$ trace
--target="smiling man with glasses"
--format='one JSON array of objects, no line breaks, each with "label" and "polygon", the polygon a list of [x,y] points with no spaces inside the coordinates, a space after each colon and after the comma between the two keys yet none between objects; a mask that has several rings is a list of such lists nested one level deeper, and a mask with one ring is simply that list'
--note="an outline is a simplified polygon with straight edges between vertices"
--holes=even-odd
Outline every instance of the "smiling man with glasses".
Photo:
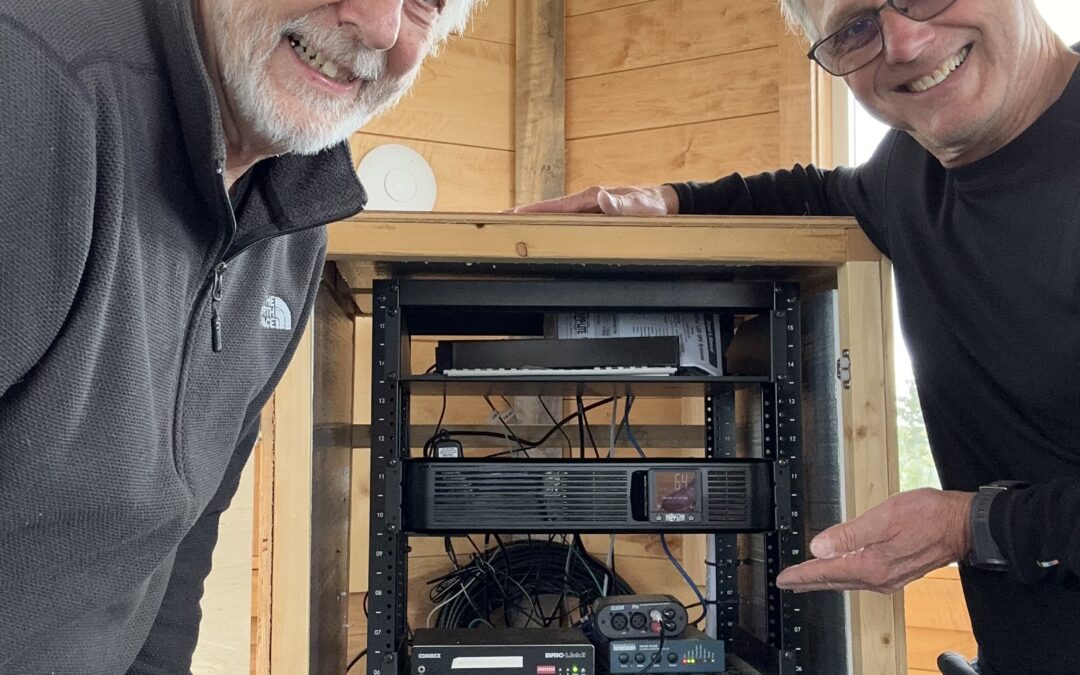
[{"label": "smiling man with glasses", "polygon": [[855,10],[852,17],[837,29],[815,43],[807,55],[834,76],[845,76],[868,65],[880,55],[884,48],[881,13],[891,8],[910,20],[923,22],[934,18],[950,7],[956,0],[893,1],[889,0],[871,12]]},{"label": "smiling man with glasses", "polygon": [[590,188],[570,196],[517,208],[517,212],[601,212],[618,215],[666,214],[851,215],[894,264],[902,326],[911,355],[929,438],[944,491],[925,489],[901,493],[852,521],[828,529],[810,543],[815,559],[782,572],[777,584],[796,591],[868,589],[889,594],[945,563],[958,562],[981,658],[973,665],[954,658],[941,661],[943,672],[989,675],[1034,675],[1078,672],[1080,627],[1080,168],[1075,156],[1080,148],[1080,56],[1056,36],[1029,0],[781,0],[784,12],[812,43],[808,56],[847,84],[861,104],[893,128],[866,165],[827,170],[806,166],[748,177],[735,174],[711,183],[677,183],[650,187]]}]

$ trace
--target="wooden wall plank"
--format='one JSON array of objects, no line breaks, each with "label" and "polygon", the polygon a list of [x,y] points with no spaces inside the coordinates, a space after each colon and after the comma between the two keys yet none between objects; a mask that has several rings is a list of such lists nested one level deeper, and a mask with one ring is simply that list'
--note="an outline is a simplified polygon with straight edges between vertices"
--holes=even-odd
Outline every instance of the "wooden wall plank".
[{"label": "wooden wall plank", "polygon": [[807,45],[797,36],[788,31],[785,20],[777,12],[779,98],[780,128],[779,167],[787,168],[796,163],[805,164],[814,161],[814,107],[811,103],[814,64],[806,57]]},{"label": "wooden wall plank", "polygon": [[909,627],[909,641],[908,662],[912,668],[938,673],[936,662],[938,655],[946,651],[953,651],[961,654],[969,659],[973,659],[977,654],[977,645],[970,633],[959,631],[947,631],[917,627]]},{"label": "wooden wall plank", "polygon": [[908,585],[905,590],[906,626],[943,630],[973,632],[961,586],[958,580],[937,578],[927,576]]},{"label": "wooden wall plank", "polygon": [[364,131],[369,133],[511,151],[514,147],[513,111],[514,73],[514,46],[465,38],[450,40],[442,53],[426,62],[419,80],[412,91],[390,112],[365,126]]},{"label": "wooden wall plank", "polygon": [[566,7],[566,16],[571,16],[602,11],[619,7],[635,4],[639,4],[646,0],[567,0]]},{"label": "wooden wall plank", "polygon": [[565,183],[565,102],[566,96],[564,26],[564,8],[562,0],[517,0],[515,131],[515,202],[523,204],[561,196]]},{"label": "wooden wall plank", "polygon": [[[514,174],[514,152],[413,140],[362,133],[350,137],[350,144],[356,163],[375,146],[390,143],[400,143],[415,149],[431,166],[437,182],[437,198],[434,211],[496,211],[513,206]],[[371,214],[361,214],[367,218]]]},{"label": "wooden wall plank", "polygon": [[712,180],[736,171],[750,174],[776,168],[778,126],[779,120],[775,113],[757,116],[629,133],[614,137],[588,138],[567,142],[567,192],[573,192],[598,183],[613,185],[653,184],[673,181],[697,179]]},{"label": "wooden wall plank", "polygon": [[725,119],[774,112],[779,109],[777,74],[779,70],[778,51],[774,46],[745,52],[702,59],[694,63],[692,77],[687,75],[687,64],[670,64],[567,81],[566,136],[570,139]]},{"label": "wooden wall plank", "polygon": [[488,0],[478,10],[474,11],[474,15],[465,33],[465,37],[511,45],[515,43],[515,10],[516,0]]},{"label": "wooden wall plank", "polygon": [[[574,78],[697,59],[775,45],[777,9],[774,0],[654,0],[605,11],[568,17],[566,29],[568,45],[588,45],[588,49],[570,48],[567,52],[567,77]],[[685,67],[691,72],[695,64],[689,63]]]}]

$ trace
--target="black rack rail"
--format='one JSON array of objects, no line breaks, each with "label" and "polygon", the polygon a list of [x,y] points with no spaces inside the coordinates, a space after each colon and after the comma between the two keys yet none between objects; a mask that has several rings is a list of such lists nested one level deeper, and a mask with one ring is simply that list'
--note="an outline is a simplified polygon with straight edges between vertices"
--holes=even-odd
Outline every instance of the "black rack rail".
[{"label": "black rack rail", "polygon": [[[473,396],[477,395],[702,396],[705,408],[704,461],[736,463],[735,390],[752,386],[760,392],[760,436],[754,449],[771,487],[763,506],[759,489],[749,503],[768,512],[743,528],[710,528],[710,606],[706,632],[730,642],[730,651],[762,672],[790,675],[804,672],[800,598],[775,586],[779,571],[806,558],[802,509],[800,392],[801,353],[798,288],[794,283],[576,280],[482,281],[394,279],[374,282],[371,459],[371,514],[368,611],[368,675],[399,675],[408,672],[406,624],[408,541],[420,528],[425,491],[416,489],[424,463],[411,459],[410,397],[414,395]],[[718,376],[632,376],[624,375],[458,378],[408,372],[411,338],[422,335],[543,337],[545,314],[559,311],[708,312],[755,316],[766,328],[758,340],[765,357],[759,373]],[[763,598],[768,607],[764,631],[753,631],[740,624],[738,532],[760,532],[765,561]],[[427,532],[478,531],[475,523],[443,523]],[[631,531],[613,520],[606,529],[601,522],[592,522],[587,531]],[[656,462],[637,459],[643,468]]]}]

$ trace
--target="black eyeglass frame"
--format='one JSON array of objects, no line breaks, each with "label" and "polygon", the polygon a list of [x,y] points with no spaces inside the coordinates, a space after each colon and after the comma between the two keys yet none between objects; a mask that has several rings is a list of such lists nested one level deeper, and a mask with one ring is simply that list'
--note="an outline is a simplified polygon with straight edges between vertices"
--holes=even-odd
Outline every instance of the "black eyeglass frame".
[{"label": "black eyeglass frame", "polygon": [[[816,63],[827,72],[837,77],[843,77],[859,70],[870,64],[885,50],[884,39],[884,30],[880,20],[881,14],[886,8],[891,8],[902,16],[911,20],[921,22],[932,20],[946,11],[954,4],[956,0],[950,0],[937,11],[930,15],[922,18],[915,18],[910,15],[910,8],[906,10],[898,6],[895,0],[886,0],[882,5],[871,11],[858,15],[846,22],[838,29],[815,42],[807,53],[807,57]],[[817,56],[818,49],[854,24],[868,18],[873,21],[878,31],[878,50],[865,63],[844,72],[835,72],[824,64]]]}]

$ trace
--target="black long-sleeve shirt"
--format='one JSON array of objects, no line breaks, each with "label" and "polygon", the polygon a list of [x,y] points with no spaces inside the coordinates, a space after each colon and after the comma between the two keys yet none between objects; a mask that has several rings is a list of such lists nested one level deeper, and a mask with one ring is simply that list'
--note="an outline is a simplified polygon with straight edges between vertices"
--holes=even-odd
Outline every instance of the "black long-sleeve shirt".
[{"label": "black long-sleeve shirt", "polygon": [[948,170],[904,132],[892,130],[866,165],[827,171],[810,166],[745,178],[736,174],[712,183],[675,184],[683,213],[853,215],[876,246],[893,260],[902,326],[910,352],[931,446],[944,489],[970,491],[996,480],[1021,480],[1032,487],[1006,492],[995,499],[990,515],[993,537],[1011,564],[1010,574],[960,568],[967,602],[987,673],[1030,674],[1080,672],[1080,437],[1080,161],[1080,74],[1075,74],[1061,98],[1016,140],[988,157],[964,167]]}]

